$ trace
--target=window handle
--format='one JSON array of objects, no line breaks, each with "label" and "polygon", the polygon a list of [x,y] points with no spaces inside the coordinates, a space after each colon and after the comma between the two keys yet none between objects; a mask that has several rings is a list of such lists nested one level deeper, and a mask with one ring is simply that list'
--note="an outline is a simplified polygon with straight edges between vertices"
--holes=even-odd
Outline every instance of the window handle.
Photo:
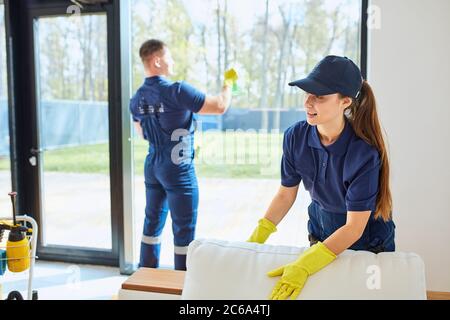
[{"label": "window handle", "polygon": [[44,152],[44,150],[39,148],[40,149],[34,148],[33,147],[30,151],[31,155],[36,156],[37,156],[42,153]]}]

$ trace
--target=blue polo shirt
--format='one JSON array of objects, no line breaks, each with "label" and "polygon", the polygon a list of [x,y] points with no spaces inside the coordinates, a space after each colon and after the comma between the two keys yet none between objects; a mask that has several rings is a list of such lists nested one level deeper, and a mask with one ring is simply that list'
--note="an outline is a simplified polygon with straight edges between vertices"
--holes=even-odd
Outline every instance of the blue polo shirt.
[{"label": "blue polo shirt", "polygon": [[376,148],[370,145],[356,135],[349,121],[346,119],[344,128],[338,139],[331,145],[325,146],[321,143],[317,127],[309,125],[306,121],[299,122],[289,128],[285,131],[283,143],[283,154],[281,168],[282,185],[286,187],[293,187],[303,181],[305,189],[310,193],[312,200],[317,202],[324,210],[336,213],[345,213],[349,211],[375,211],[380,169],[381,164],[379,154]]},{"label": "blue polo shirt", "polygon": [[146,78],[143,84],[132,98],[130,102],[130,110],[134,121],[139,122],[146,116],[139,113],[139,98],[144,97],[146,102],[150,105],[162,104],[162,112],[159,113],[159,121],[163,130],[170,134],[177,129],[187,129],[192,113],[198,113],[203,106],[205,99],[205,94],[199,91],[185,82],[173,82],[162,76],[155,76]]}]

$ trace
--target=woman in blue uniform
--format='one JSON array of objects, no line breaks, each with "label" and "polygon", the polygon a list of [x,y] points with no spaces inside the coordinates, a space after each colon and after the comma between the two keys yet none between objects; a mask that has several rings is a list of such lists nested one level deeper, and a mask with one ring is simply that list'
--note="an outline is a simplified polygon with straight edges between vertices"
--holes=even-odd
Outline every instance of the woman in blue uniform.
[{"label": "woman in blue uniform", "polygon": [[307,114],[307,120],[299,122],[287,129],[284,135],[281,171],[281,186],[264,216],[260,221],[248,241],[253,242],[264,243],[292,206],[296,198],[301,180],[313,200],[308,208],[309,219],[308,224],[309,239],[311,246],[294,262],[267,273],[272,277],[281,276],[271,294],[270,299],[296,299],[304,285],[308,277],[331,263],[336,257],[346,249],[370,251],[376,253],[395,250],[394,236],[396,227],[392,219],[392,202],[389,184],[389,165],[386,147],[383,139],[376,108],[375,97],[369,84],[363,80],[360,69],[347,57],[326,56],[305,79],[298,80],[289,84],[305,91],[304,107]]},{"label": "woman in blue uniform", "polygon": [[159,267],[161,236],[169,209],[171,213],[174,241],[174,265],[176,270],[186,270],[186,254],[189,243],[194,239],[199,195],[194,165],[194,126],[193,117],[194,113],[209,114],[224,114],[230,105],[232,86],[237,79],[236,73],[227,72],[221,94],[217,96],[207,96],[185,82],[172,82],[166,78],[173,74],[174,63],[169,49],[161,40],[151,39],[142,44],[140,54],[144,67],[146,79],[131,100],[130,108],[136,128],[149,143],[149,149],[144,168],[146,193],[145,219],[141,244],[140,267]]}]

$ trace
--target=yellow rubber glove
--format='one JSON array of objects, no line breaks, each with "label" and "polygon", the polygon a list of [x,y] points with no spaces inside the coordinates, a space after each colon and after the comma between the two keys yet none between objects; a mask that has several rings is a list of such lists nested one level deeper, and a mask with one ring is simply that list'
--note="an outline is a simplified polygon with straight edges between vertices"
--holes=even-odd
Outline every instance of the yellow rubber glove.
[{"label": "yellow rubber glove", "polygon": [[238,75],[235,69],[233,68],[232,68],[225,71],[224,76],[224,85],[227,85],[231,87],[233,92],[237,92],[238,90],[237,84],[238,76]]},{"label": "yellow rubber glove", "polygon": [[271,271],[266,274],[270,277],[281,276],[281,278],[275,286],[270,296],[270,300],[284,300],[290,296],[290,299],[295,300],[298,296],[303,288],[308,276],[312,275],[320,270],[332,262],[336,259],[336,255],[325,246],[322,242],[318,242],[303,253],[296,261]]},{"label": "yellow rubber glove", "polygon": [[269,220],[265,218],[263,218],[258,221],[258,225],[254,230],[247,242],[254,242],[258,243],[263,244],[267,239],[273,232],[277,231],[276,226]]}]

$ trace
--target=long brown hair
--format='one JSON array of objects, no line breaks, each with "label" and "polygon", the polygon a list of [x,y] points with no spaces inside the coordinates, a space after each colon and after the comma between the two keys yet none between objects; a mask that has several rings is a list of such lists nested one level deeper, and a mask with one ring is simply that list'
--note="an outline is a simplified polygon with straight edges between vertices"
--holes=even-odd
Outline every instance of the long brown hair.
[{"label": "long brown hair", "polygon": [[377,111],[376,100],[372,89],[366,80],[364,81],[358,99],[353,99],[353,103],[346,109],[346,114],[351,123],[356,135],[374,147],[379,151],[381,163],[379,182],[379,190],[376,203],[375,219],[381,218],[385,221],[389,221],[392,217],[392,200],[389,182],[389,173],[390,171],[387,151],[383,137]]}]

